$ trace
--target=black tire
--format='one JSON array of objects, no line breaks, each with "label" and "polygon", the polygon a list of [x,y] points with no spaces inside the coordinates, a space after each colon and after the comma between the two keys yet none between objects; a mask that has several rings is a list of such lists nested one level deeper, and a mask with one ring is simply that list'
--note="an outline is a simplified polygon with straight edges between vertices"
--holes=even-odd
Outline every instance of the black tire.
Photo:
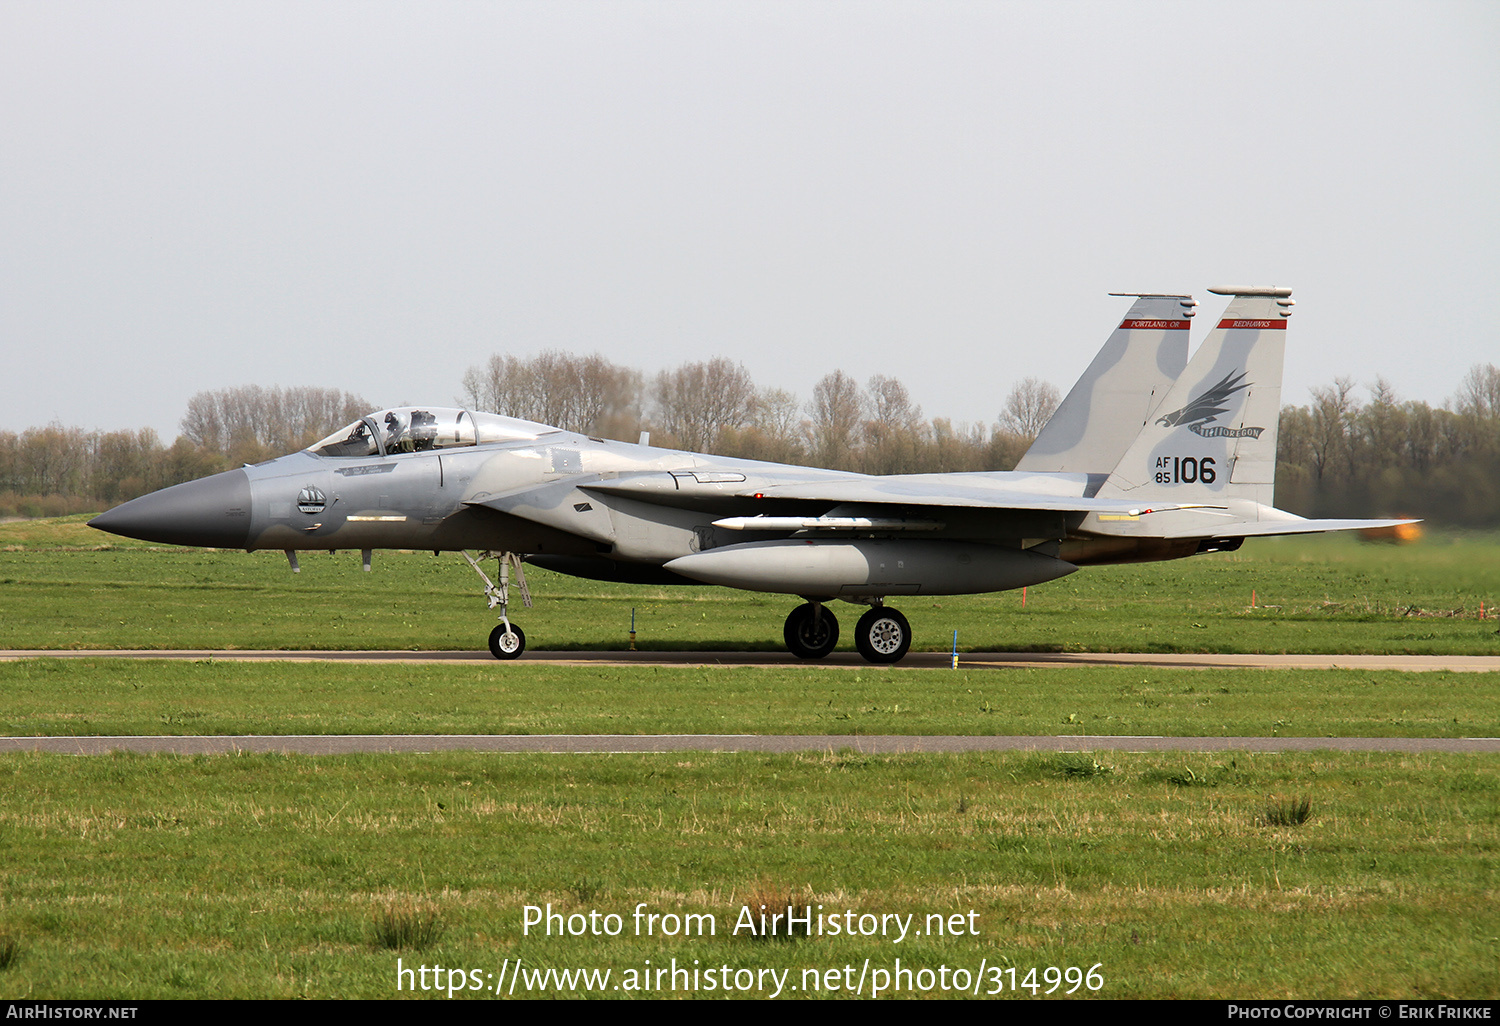
[{"label": "black tire", "polygon": [[787,648],[796,656],[803,659],[819,659],[828,655],[836,646],[839,636],[839,626],[835,615],[825,607],[818,611],[812,603],[805,603],[792,611],[787,617],[784,628],[784,637]]},{"label": "black tire", "polygon": [[525,650],[525,635],[521,628],[512,622],[507,630],[506,624],[498,624],[489,635],[489,647],[492,654],[496,659],[509,660],[518,658]]},{"label": "black tire", "polygon": [[855,641],[860,654],[869,662],[876,664],[889,664],[897,662],[908,652],[911,642],[911,631],[908,621],[899,611],[886,607],[873,607],[862,615],[857,625]]}]

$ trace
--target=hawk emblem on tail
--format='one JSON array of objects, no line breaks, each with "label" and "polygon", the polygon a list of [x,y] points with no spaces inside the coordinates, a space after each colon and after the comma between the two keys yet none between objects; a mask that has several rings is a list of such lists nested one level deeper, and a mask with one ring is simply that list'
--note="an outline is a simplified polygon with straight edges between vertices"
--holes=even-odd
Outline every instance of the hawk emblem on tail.
[{"label": "hawk emblem on tail", "polygon": [[1219,381],[1202,392],[1181,409],[1158,418],[1157,424],[1172,427],[1185,425],[1196,434],[1205,437],[1246,437],[1257,438],[1264,431],[1263,427],[1233,429],[1222,427],[1204,427],[1229,409],[1227,403],[1234,394],[1248,388],[1252,383],[1246,381],[1246,372],[1231,371]]}]

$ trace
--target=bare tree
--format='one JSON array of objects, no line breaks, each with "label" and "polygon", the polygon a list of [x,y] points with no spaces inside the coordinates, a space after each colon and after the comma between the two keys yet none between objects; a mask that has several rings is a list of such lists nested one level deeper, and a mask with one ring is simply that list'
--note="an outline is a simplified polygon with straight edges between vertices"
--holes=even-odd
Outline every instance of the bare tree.
[{"label": "bare tree", "polygon": [[1350,377],[1337,377],[1332,386],[1315,387],[1311,391],[1312,398],[1310,443],[1316,482],[1321,484],[1325,477],[1335,466],[1347,461],[1350,451],[1350,438],[1353,419],[1358,407],[1353,397],[1354,384]]},{"label": "bare tree", "polygon": [[1003,427],[1022,438],[1034,439],[1055,411],[1061,400],[1061,395],[1056,387],[1035,377],[1027,377],[1012,388],[1006,399],[999,419]]},{"label": "bare tree", "polygon": [[988,457],[983,425],[977,423],[954,425],[948,418],[934,418],[931,424],[932,440],[924,458],[923,470],[930,472],[964,472],[981,470]]},{"label": "bare tree", "polygon": [[718,452],[724,455],[782,463],[801,464],[807,461],[806,424],[801,415],[802,403],[792,392],[783,389],[772,388],[757,391],[751,405],[748,424],[740,429],[726,428],[720,435]]},{"label": "bare tree", "polygon": [[740,428],[750,420],[756,393],[752,379],[743,366],[721,357],[705,363],[685,364],[673,371],[662,371],[657,378],[655,388],[655,426],[671,436],[678,446],[695,451],[717,451],[723,432]]},{"label": "bare tree", "polygon": [[131,498],[159,488],[166,484],[162,474],[163,448],[155,431],[148,427],[137,431],[124,430],[95,435],[93,449],[93,460],[88,486],[91,495],[109,503]]},{"label": "bare tree", "polygon": [[525,419],[581,433],[600,431],[606,423],[618,429],[622,420],[638,420],[640,382],[639,373],[616,365],[597,354],[581,357],[553,350],[525,359],[496,353],[483,365],[469,368],[463,376],[464,402],[469,408]]},{"label": "bare tree", "polygon": [[802,432],[801,403],[795,394],[785,389],[769,388],[757,392],[752,406],[751,415],[752,424],[770,438],[799,445]]},{"label": "bare tree", "polygon": [[1461,413],[1476,417],[1481,420],[1500,420],[1500,368],[1493,364],[1476,365],[1465,374],[1456,397],[1455,408]]},{"label": "bare tree", "polygon": [[0,477],[4,490],[36,495],[65,495],[80,494],[87,481],[93,446],[93,435],[78,428],[69,428],[55,422],[43,428],[29,428],[17,435],[9,435],[2,440],[6,446],[6,458],[0,466]]},{"label": "bare tree", "polygon": [[252,385],[197,393],[190,400],[179,428],[191,442],[208,450],[229,455],[241,462],[252,462],[302,449],[332,430],[371,411],[365,399],[336,389],[309,387],[280,389]]},{"label": "bare tree", "polygon": [[1384,377],[1377,377],[1376,382],[1370,386],[1371,401],[1364,411],[1364,416],[1359,418],[1357,438],[1360,448],[1368,450],[1360,455],[1359,460],[1376,468],[1403,460],[1404,455],[1407,421],[1405,410],[1398,402],[1394,388]]},{"label": "bare tree", "polygon": [[865,444],[864,462],[867,472],[879,474],[913,473],[919,469],[919,455],[922,439],[921,410],[912,405],[908,390],[899,380],[876,374],[868,383],[866,405],[871,415],[864,426]]},{"label": "bare tree", "polygon": [[811,434],[816,459],[821,465],[837,469],[852,469],[855,434],[859,426],[863,410],[863,403],[857,382],[840,370],[836,370],[822,377],[815,387],[807,410],[812,419]]}]

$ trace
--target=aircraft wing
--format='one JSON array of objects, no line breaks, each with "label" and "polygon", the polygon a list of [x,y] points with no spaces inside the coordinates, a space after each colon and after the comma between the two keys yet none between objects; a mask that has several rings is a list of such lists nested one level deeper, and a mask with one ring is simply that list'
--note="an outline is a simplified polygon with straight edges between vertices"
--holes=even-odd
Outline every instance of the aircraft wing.
[{"label": "aircraft wing", "polygon": [[[918,532],[927,537],[1039,536],[1066,529],[1064,520],[1128,521],[1137,526],[1151,514],[1177,515],[1192,507],[1170,503],[1148,508],[1132,498],[1087,498],[1088,475],[1042,477],[959,473],[881,477],[784,467],[762,473],[747,465],[742,473],[725,462],[713,471],[701,466],[693,472],[651,473],[590,480],[562,479],[546,485],[470,499],[468,503],[536,522],[612,548],[620,557],[650,560],[656,550],[665,555],[676,532],[691,534],[708,526],[728,531],[786,533],[811,531],[903,533]],[[1035,526],[1037,514],[1048,518],[1045,528]]]},{"label": "aircraft wing", "polygon": [[737,493],[741,499],[781,499],[849,505],[879,504],[884,505],[952,507],[979,509],[1142,515],[1155,510],[1180,509],[1181,505],[1168,503],[1143,509],[1141,503],[1118,499],[1101,499],[1026,491],[995,480],[985,481],[974,475],[911,475],[773,485],[751,492]]},{"label": "aircraft wing", "polygon": [[769,473],[757,473],[753,466],[739,473],[726,460],[726,469],[710,472],[651,473],[580,483],[580,489],[679,508],[718,509],[754,515],[756,503],[765,501],[836,506],[916,506],[1055,513],[1134,514],[1194,507],[1198,504],[1170,503],[1143,504],[1139,499],[1087,497],[1087,492],[1098,483],[1087,474],[1055,474],[957,473],[878,476],[777,466]]},{"label": "aircraft wing", "polygon": [[700,469],[694,474],[651,473],[592,481],[565,480],[468,502],[530,520],[600,543],[618,543],[620,526],[626,519],[672,531],[690,531],[710,512],[712,526],[734,532],[870,531],[888,533],[918,532],[927,537],[968,536],[975,526],[999,515],[1012,525],[1014,514],[1038,514],[1066,518],[1085,537],[1172,540],[1275,536],[1388,527],[1412,522],[1404,519],[1375,520],[1309,519],[1237,502],[1232,506],[1191,502],[1143,504],[1143,498],[1088,497],[1086,475],[945,474],[882,476],[816,472],[766,475]]}]

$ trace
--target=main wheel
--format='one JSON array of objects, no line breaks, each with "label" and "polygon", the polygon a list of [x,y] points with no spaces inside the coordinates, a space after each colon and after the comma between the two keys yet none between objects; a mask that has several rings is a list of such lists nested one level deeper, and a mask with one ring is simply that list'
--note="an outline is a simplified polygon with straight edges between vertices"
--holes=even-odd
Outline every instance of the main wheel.
[{"label": "main wheel", "polygon": [[787,648],[797,657],[805,659],[819,659],[829,654],[838,642],[839,628],[836,616],[826,608],[820,608],[811,603],[805,603],[792,611],[787,617],[784,628],[784,637]]},{"label": "main wheel", "polygon": [[521,628],[513,623],[508,626],[502,623],[493,629],[489,637],[489,648],[495,658],[503,660],[515,659],[521,655],[525,648],[525,635]]},{"label": "main wheel", "polygon": [[873,607],[860,617],[856,630],[856,646],[863,657],[871,663],[888,664],[897,662],[908,652],[911,641],[911,631],[908,621],[899,611],[885,607]]}]

